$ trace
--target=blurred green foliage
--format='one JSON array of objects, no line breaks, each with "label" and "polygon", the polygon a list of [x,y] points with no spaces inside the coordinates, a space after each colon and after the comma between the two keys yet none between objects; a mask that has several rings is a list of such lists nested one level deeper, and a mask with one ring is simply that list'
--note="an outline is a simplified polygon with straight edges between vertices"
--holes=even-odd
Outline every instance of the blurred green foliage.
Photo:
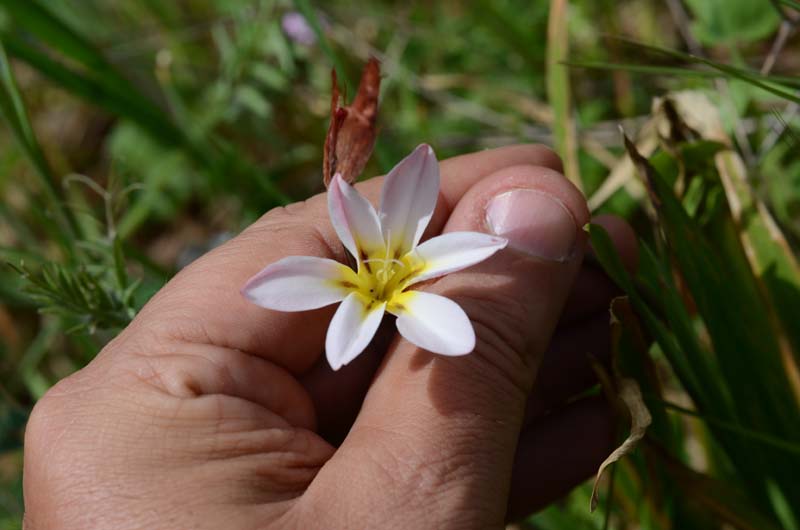
[{"label": "blurred green foliage", "polygon": [[[623,269],[601,230],[589,230],[600,262],[625,292],[635,313],[615,304],[615,352],[620,374],[637,380],[655,420],[640,449],[614,465],[601,490],[600,514],[588,514],[590,489],[587,485],[523,523],[531,528],[779,528],[800,529],[800,490],[794,476],[800,467],[800,384],[796,370],[800,361],[800,281],[796,258],[800,232],[800,138],[794,131],[800,79],[793,76],[800,50],[788,36],[800,14],[795,0],[660,0],[523,2],[519,0],[419,3],[287,0],[189,0],[185,2],[74,0],[0,0],[0,259],[13,266],[0,267],[0,529],[21,528],[21,437],[29,409],[56,381],[83,366],[181,266],[274,207],[321,191],[321,156],[329,109],[331,66],[350,89],[370,54],[382,61],[380,136],[364,177],[385,171],[420,142],[431,142],[441,158],[516,141],[556,144],[595,213],[617,213],[631,220],[641,236],[641,267],[635,278]],[[692,108],[700,123],[653,104],[654,98],[689,90],[706,98]],[[625,153],[617,126],[635,135],[638,172]],[[707,110],[715,111],[720,126],[712,132],[702,130]],[[305,15],[309,27],[292,27],[287,16]]]},{"label": "blurred green foliage", "polygon": [[770,0],[687,0],[686,3],[694,17],[690,29],[695,36],[701,43],[711,46],[745,44],[769,37],[774,33],[780,22],[779,12],[771,7]]}]

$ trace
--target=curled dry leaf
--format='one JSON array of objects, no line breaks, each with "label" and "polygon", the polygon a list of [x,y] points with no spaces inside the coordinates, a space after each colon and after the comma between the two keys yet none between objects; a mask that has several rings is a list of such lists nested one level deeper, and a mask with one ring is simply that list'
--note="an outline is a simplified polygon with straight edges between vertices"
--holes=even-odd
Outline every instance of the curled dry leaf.
[{"label": "curled dry leaf", "polygon": [[611,374],[597,360],[591,363],[609,400],[614,406],[620,416],[629,415],[631,425],[630,434],[622,444],[609,455],[599,467],[593,487],[589,510],[595,511],[598,501],[598,487],[600,478],[607,467],[632,451],[642,438],[652,421],[652,417],[643,400],[638,382],[634,379],[624,376],[620,367],[620,348],[625,336],[632,341],[638,351],[647,352],[646,339],[641,333],[628,298],[624,296],[615,298],[610,305],[612,353],[613,357]]},{"label": "curled dry leaf", "polygon": [[336,173],[340,174],[345,182],[352,184],[364,168],[371,155],[376,140],[376,123],[380,82],[380,70],[379,63],[375,58],[371,58],[364,68],[356,96],[350,106],[340,106],[340,96],[335,69],[332,73],[331,119],[325,142],[323,154],[323,178],[326,189]]},{"label": "curled dry leaf", "polygon": [[651,414],[644,403],[638,383],[634,379],[624,378],[618,381],[618,396],[621,402],[626,406],[631,418],[631,427],[630,434],[622,444],[609,455],[599,468],[594,483],[591,497],[590,510],[595,511],[598,501],[598,486],[600,478],[607,467],[632,451],[644,435],[652,420]]}]

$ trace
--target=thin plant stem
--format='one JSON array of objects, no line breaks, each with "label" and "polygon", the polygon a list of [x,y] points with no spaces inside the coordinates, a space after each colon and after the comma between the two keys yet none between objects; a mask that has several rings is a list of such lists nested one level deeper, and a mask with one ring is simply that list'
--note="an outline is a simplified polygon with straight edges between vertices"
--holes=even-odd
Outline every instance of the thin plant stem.
[{"label": "thin plant stem", "polygon": [[657,398],[651,395],[647,395],[644,400],[659,404],[667,409],[687,415],[692,416],[714,425],[722,429],[730,431],[782,450],[800,455],[800,444],[793,443],[779,438],[769,434],[749,429],[728,421],[708,416],[701,413],[674,403]]}]

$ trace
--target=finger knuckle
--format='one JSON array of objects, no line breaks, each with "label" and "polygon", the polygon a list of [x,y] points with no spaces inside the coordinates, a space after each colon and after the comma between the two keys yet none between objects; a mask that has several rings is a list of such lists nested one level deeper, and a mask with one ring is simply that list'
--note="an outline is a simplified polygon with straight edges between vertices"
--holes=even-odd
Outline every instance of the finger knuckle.
[{"label": "finger knuckle", "polygon": [[303,249],[302,253],[307,254],[309,249],[315,249],[316,253],[327,256],[340,256],[342,251],[338,240],[330,230],[325,229],[330,225],[324,213],[328,210],[319,207],[316,203],[321,200],[319,195],[309,199],[273,209],[267,213],[248,230],[241,237],[252,237],[260,241],[270,240],[284,245]]}]

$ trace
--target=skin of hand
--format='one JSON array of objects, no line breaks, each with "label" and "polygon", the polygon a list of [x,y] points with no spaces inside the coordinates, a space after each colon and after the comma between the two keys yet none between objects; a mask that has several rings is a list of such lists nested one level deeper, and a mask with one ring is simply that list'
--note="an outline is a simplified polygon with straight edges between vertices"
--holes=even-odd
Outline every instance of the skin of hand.
[{"label": "skin of hand", "polygon": [[[323,352],[325,332],[335,307],[300,313],[273,312],[251,305],[238,293],[245,281],[265,265],[288,255],[315,255],[345,261],[344,252],[328,220],[324,195],[271,211],[237,237],[183,269],[87,367],[58,383],[36,404],[26,430],[24,463],[25,529],[105,529],[432,528],[497,528],[554,500],[593,473],[612,447],[614,435],[611,410],[601,398],[568,399],[595,383],[586,355],[608,359],[608,304],[616,290],[595,265],[582,264],[587,245],[581,228],[590,219],[583,196],[560,174],[560,160],[547,148],[521,144],[462,156],[441,162],[442,183],[438,205],[425,237],[453,230],[500,231],[510,246],[483,263],[420,287],[456,300],[471,318],[478,338],[475,351],[464,357],[441,357],[419,350],[398,336],[391,321],[386,321],[366,353],[336,373],[327,366]],[[635,266],[635,240],[628,226],[614,218],[600,218],[629,267]],[[378,200],[381,177],[357,185],[367,199]]]}]

